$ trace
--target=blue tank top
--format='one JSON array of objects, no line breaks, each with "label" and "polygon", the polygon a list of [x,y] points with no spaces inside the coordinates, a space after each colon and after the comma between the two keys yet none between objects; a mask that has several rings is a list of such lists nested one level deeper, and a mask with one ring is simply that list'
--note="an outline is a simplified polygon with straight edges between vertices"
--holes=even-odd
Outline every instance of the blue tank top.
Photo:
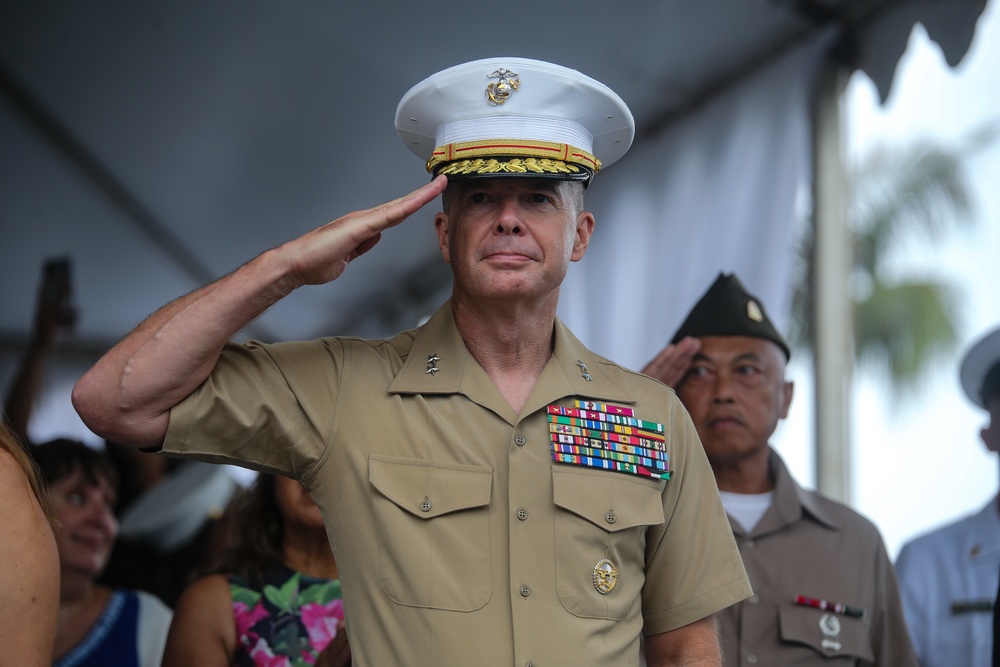
[{"label": "blue tank top", "polygon": [[136,593],[125,590],[116,590],[95,624],[82,640],[67,653],[53,663],[53,667],[101,667],[113,665],[117,667],[139,667],[137,640],[139,601]]}]

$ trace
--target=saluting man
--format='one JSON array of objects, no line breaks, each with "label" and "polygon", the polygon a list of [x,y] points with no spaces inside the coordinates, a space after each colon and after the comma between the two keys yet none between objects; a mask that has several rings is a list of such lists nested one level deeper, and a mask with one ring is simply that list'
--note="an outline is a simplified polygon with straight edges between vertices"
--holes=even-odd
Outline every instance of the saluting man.
[{"label": "saluting man", "polygon": [[[906,616],[918,655],[924,667],[949,667],[953,665],[984,667],[1000,662],[992,657],[997,648],[994,644],[994,608],[1000,573],[1000,498],[995,497],[978,512],[905,543],[897,558],[896,564]],[[1000,328],[986,334],[969,349],[962,361],[959,375],[962,388],[971,402],[986,411],[989,421],[979,434],[989,453],[1000,453]]]},{"label": "saluting man", "polygon": [[671,343],[643,370],[673,387],[689,412],[706,451],[755,594],[718,614],[725,665],[871,665],[905,667],[917,664],[905,624],[895,575],[879,532],[872,523],[848,507],[799,486],[768,442],[779,421],[787,416],[794,385],[784,377],[790,350],[768,317],[763,306],[733,274],[720,274],[680,326]]},{"label": "saluting man", "polygon": [[[633,116],[612,90],[575,70],[523,58],[492,58],[459,65],[432,76],[405,93],[395,115],[399,134],[434,176],[431,183],[396,201],[345,216],[257,257],[221,280],[163,307],[107,354],[75,387],[74,404],[92,430],[117,442],[210,461],[231,462],[300,479],[321,508],[340,571],[348,634],[355,665],[506,666],[639,665],[642,635],[648,665],[720,663],[713,614],[751,594],[703,449],[687,414],[667,387],[589,352],[555,316],[560,288],[570,263],[584,258],[596,220],[583,206],[584,190],[596,173],[625,154],[634,134]],[[381,341],[331,337],[309,342],[234,345],[228,340],[259,314],[298,287],[331,282],[381,237],[442,193],[442,209],[433,219],[441,254],[455,275],[452,297],[421,327]]]}]

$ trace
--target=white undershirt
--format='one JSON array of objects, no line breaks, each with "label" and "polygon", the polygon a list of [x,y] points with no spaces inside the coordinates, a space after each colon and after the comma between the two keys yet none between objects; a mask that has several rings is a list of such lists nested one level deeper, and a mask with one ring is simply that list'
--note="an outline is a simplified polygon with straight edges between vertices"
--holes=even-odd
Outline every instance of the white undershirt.
[{"label": "white undershirt", "polygon": [[743,527],[746,532],[751,532],[771,505],[773,500],[774,491],[758,494],[743,494],[724,491],[720,491],[720,495],[727,514]]}]

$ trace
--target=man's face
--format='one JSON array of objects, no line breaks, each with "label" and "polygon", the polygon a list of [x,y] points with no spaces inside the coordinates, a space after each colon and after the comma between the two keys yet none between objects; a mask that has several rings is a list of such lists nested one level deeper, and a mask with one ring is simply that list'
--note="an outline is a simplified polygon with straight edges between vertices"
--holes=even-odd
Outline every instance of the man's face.
[{"label": "man's face", "polygon": [[677,389],[678,396],[690,414],[710,461],[715,465],[726,465],[754,455],[761,456],[779,420],[786,417],[793,393],[792,383],[784,380],[785,357],[780,348],[769,340],[753,337],[731,336],[708,336],[700,338],[701,347]]},{"label": "man's face", "polygon": [[478,299],[501,299],[542,297],[557,292],[571,261],[578,261],[585,253],[594,224],[594,216],[582,210],[582,199],[574,189],[579,186],[561,180],[518,178],[489,178],[459,182],[449,185],[447,210],[437,215],[435,223],[442,255],[452,266],[457,294]]}]

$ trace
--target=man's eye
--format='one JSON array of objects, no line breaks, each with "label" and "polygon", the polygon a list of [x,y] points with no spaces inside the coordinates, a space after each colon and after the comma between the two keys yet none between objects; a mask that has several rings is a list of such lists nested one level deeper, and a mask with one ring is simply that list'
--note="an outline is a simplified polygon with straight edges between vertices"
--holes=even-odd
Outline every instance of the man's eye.
[{"label": "man's eye", "polygon": [[708,369],[703,366],[692,366],[688,371],[687,375],[694,377],[702,377],[708,375]]},{"label": "man's eye", "polygon": [[76,492],[72,492],[67,495],[67,501],[71,504],[75,506],[79,506],[84,504],[84,497],[82,493]]},{"label": "man's eye", "polygon": [[534,193],[532,196],[532,201],[535,203],[546,203],[550,201],[550,197],[548,195],[540,193]]},{"label": "man's eye", "polygon": [[486,202],[486,197],[485,193],[479,192],[470,194],[469,198],[469,202],[475,204],[480,204]]},{"label": "man's eye", "polygon": [[740,365],[737,370],[740,374],[745,375],[751,375],[759,373],[759,369],[757,367],[750,365]]}]

